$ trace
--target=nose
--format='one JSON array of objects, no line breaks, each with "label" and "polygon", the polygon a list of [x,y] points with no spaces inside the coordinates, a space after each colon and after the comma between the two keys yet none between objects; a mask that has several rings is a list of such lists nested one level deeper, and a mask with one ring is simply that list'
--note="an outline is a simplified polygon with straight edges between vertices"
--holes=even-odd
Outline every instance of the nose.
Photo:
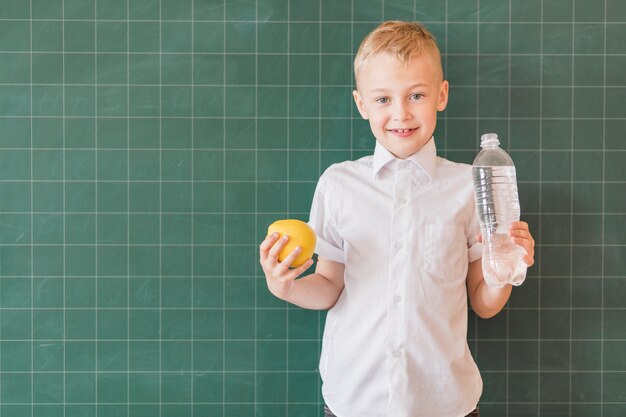
[{"label": "nose", "polygon": [[393,109],[392,118],[395,121],[403,121],[409,119],[411,116],[408,105],[406,102],[400,101],[396,101],[395,105]]}]

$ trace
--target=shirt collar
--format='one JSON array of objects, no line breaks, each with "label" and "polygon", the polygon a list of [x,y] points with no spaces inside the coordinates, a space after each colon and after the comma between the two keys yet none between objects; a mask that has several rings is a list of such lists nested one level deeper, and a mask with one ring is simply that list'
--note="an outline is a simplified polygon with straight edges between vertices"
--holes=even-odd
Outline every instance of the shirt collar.
[{"label": "shirt collar", "polygon": [[[431,179],[434,178],[436,163],[436,147],[433,137],[415,153],[405,159],[412,162],[416,165],[422,168]],[[372,167],[373,171],[373,176],[376,177],[380,170],[392,161],[400,161],[400,159],[395,156],[387,149],[376,140],[376,144],[373,157],[373,163]]]}]

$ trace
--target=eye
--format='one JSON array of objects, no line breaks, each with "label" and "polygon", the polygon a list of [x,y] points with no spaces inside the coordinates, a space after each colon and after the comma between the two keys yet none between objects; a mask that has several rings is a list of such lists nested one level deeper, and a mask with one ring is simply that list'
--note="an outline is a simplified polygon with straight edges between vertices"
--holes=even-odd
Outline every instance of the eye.
[{"label": "eye", "polygon": [[411,100],[416,101],[420,100],[423,96],[423,94],[419,93],[415,93],[410,96],[410,98]]},{"label": "eye", "polygon": [[385,104],[389,102],[389,98],[387,97],[380,97],[374,100],[380,104]]}]

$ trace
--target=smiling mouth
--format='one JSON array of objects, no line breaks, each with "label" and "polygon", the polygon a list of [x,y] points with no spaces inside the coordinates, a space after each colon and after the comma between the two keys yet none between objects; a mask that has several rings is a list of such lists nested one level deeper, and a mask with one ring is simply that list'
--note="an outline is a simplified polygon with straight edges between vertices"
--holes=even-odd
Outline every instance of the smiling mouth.
[{"label": "smiling mouth", "polygon": [[403,137],[410,136],[413,132],[417,130],[417,128],[410,128],[408,129],[388,129],[388,131],[397,136]]}]

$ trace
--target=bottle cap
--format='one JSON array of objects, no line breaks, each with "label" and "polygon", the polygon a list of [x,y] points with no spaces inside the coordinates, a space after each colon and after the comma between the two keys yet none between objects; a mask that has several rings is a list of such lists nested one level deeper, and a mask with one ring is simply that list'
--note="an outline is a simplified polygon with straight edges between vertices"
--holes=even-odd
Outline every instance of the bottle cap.
[{"label": "bottle cap", "polygon": [[500,142],[498,139],[498,135],[495,133],[486,133],[481,136],[481,147],[484,148],[490,146],[496,146],[500,144]]}]

